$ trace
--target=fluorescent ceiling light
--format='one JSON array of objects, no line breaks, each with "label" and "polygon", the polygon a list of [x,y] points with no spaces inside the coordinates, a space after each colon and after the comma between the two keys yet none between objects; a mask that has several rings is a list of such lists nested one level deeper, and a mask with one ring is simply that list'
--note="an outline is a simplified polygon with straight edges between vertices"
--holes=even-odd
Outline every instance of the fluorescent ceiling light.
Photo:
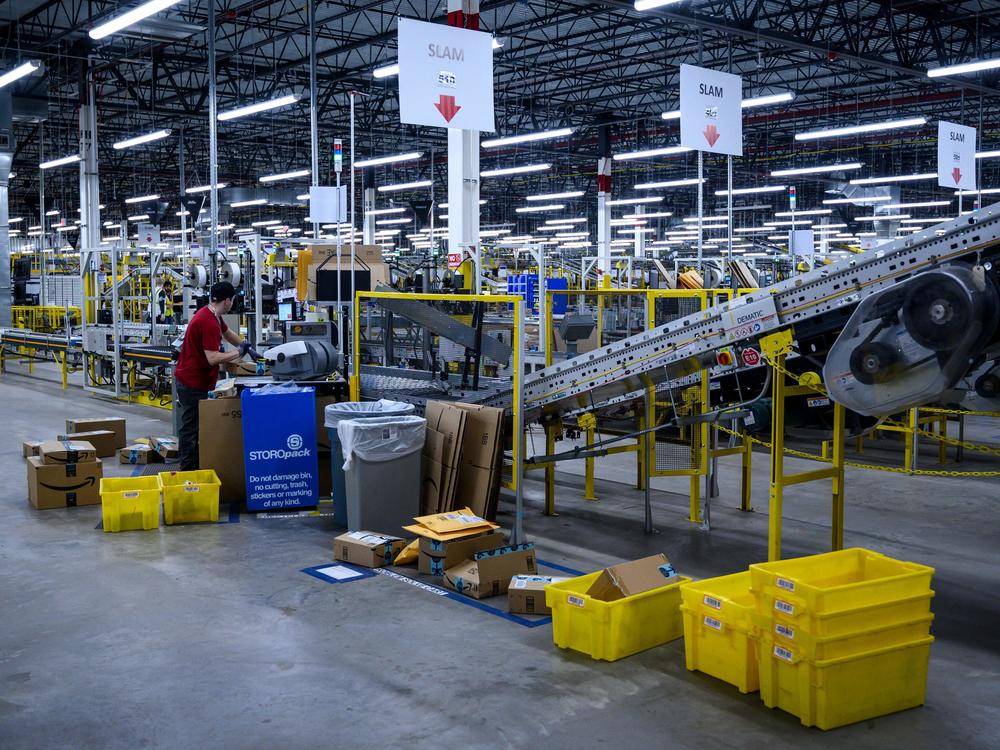
[{"label": "fluorescent ceiling light", "polygon": [[276,225],[281,224],[280,220],[275,219],[273,220],[264,220],[251,223],[251,227],[259,227],[272,226]]},{"label": "fluorescent ceiling light", "polygon": [[[190,194],[191,193],[196,193],[207,192],[212,189],[212,185],[202,185],[200,186],[186,188],[185,192]],[[227,187],[229,183],[216,183],[215,188],[220,190]]]},{"label": "fluorescent ceiling light", "polygon": [[882,207],[888,210],[897,209],[922,208],[927,207],[940,207],[949,206],[952,201],[946,200],[940,201],[927,201],[903,203],[889,204]]},{"label": "fluorescent ceiling light", "polygon": [[584,195],[584,191],[569,191],[567,192],[531,195],[525,197],[529,201],[554,200],[576,198]]},{"label": "fluorescent ceiling light", "polygon": [[23,217],[19,217],[15,218],[12,218],[8,220],[8,224],[12,224],[21,222],[23,221]]},{"label": "fluorescent ceiling light", "polygon": [[765,226],[772,227],[791,225],[799,225],[808,226],[813,224],[812,220],[782,220],[780,221],[772,221],[764,222]]},{"label": "fluorescent ceiling light", "polygon": [[140,215],[128,216],[127,219],[128,221],[137,222],[146,221],[150,218],[148,214],[138,214]]},{"label": "fluorescent ceiling light", "polygon": [[854,198],[826,199],[821,202],[825,205],[846,205],[857,204],[861,205],[892,200],[891,196],[870,196],[872,197]]},{"label": "fluorescent ceiling light", "polygon": [[89,31],[89,35],[92,39],[99,40],[118,32],[148,17],[177,4],[181,0],[150,0],[129,11],[117,16],[106,22],[97,26]]},{"label": "fluorescent ceiling light", "polygon": [[498,229],[494,230],[480,230],[480,237],[484,237],[500,236],[506,234],[510,234],[512,230],[508,229]]},{"label": "fluorescent ceiling light", "polygon": [[310,195],[308,194],[301,194],[296,196],[296,200],[303,201],[309,201],[310,199]]},{"label": "fluorescent ceiling light", "polygon": [[895,215],[881,215],[856,217],[855,221],[872,221],[876,222],[885,221],[897,221],[910,218],[910,214],[899,214]]},{"label": "fluorescent ceiling light", "polygon": [[654,203],[660,202],[665,199],[661,196],[655,197],[647,197],[637,198],[619,199],[606,201],[606,206],[632,205]]},{"label": "fluorescent ceiling light", "polygon": [[613,154],[613,160],[630,160],[651,157],[673,155],[686,153],[694,150],[692,148],[680,146],[671,146],[669,147],[657,148],[640,151],[617,154]]},{"label": "fluorescent ceiling light", "polygon": [[679,110],[673,110],[675,111],[665,112],[661,114],[661,119],[667,120],[680,119],[681,114]]},{"label": "fluorescent ceiling light", "polygon": [[372,216],[389,215],[406,212],[404,211],[408,210],[404,207],[399,207],[395,208],[375,209],[365,212],[365,216]]},{"label": "fluorescent ceiling light", "polygon": [[38,61],[29,61],[19,65],[8,71],[0,75],[0,88],[31,74],[41,68],[41,63]]},{"label": "fluorescent ceiling light", "polygon": [[800,141],[821,139],[858,134],[896,130],[925,125],[927,121],[925,117],[915,117],[879,123],[871,123],[860,125],[826,129],[795,134],[795,140]]},{"label": "fluorescent ceiling light", "polygon": [[787,176],[817,174],[860,169],[864,166],[856,161],[851,163],[845,163],[826,165],[817,165],[812,167],[794,168],[771,171],[771,176]]},{"label": "fluorescent ceiling light", "polygon": [[548,220],[544,222],[546,225],[561,224],[566,224],[585,223],[589,220],[583,216],[579,218],[570,218],[564,219]]},{"label": "fluorescent ceiling light", "polygon": [[377,220],[376,219],[375,224],[380,226],[384,225],[405,224],[412,222],[409,218],[402,217],[404,218],[400,218]]},{"label": "fluorescent ceiling light", "polygon": [[937,77],[955,75],[994,69],[1000,67],[1000,59],[985,60],[942,67],[928,70],[927,73],[928,77]]},{"label": "fluorescent ceiling light", "polygon": [[301,169],[287,172],[268,175],[263,176],[259,178],[259,182],[263,183],[267,183],[292,179],[309,176],[312,172],[308,169]]},{"label": "fluorescent ceiling light", "polygon": [[1000,150],[994,150],[990,151],[976,152],[976,159],[982,159],[995,158],[1000,157]]},{"label": "fluorescent ceiling light", "polygon": [[157,201],[160,197],[160,194],[150,194],[148,195],[138,196],[125,199],[124,204],[134,204]]},{"label": "fluorescent ceiling light", "polygon": [[[737,188],[732,190],[732,195],[744,195],[766,193],[781,192],[785,190],[787,186],[783,185],[777,185],[773,186],[766,186],[746,188]],[[725,196],[729,195],[729,191],[725,190],[719,190],[714,193],[717,196]]]},{"label": "fluorescent ceiling light", "polygon": [[217,117],[221,121],[226,121],[290,105],[296,103],[299,98],[295,95],[289,94],[278,98],[245,106],[219,113]]},{"label": "fluorescent ceiling light", "polygon": [[[638,219],[613,219],[609,222],[611,226],[628,226],[645,225],[648,223],[644,220]],[[548,229],[548,227],[543,227],[540,229]]]},{"label": "fluorescent ceiling light", "polygon": [[376,189],[380,192],[386,192],[412,190],[430,187],[432,184],[432,180],[424,180],[420,181],[401,183],[380,186]]},{"label": "fluorescent ceiling light", "polygon": [[972,196],[994,194],[1000,194],[1000,188],[994,188],[990,189],[984,189],[976,191],[958,191],[954,194],[957,196]]},{"label": "fluorescent ceiling light", "polygon": [[815,210],[791,211],[776,212],[774,215],[777,217],[786,217],[784,216],[793,217],[801,216],[824,215],[828,215],[832,213],[832,209],[813,209]]},{"label": "fluorescent ceiling light", "polygon": [[493,148],[529,142],[567,137],[574,132],[572,128],[562,128],[554,130],[504,137],[482,141],[480,145],[484,148]]},{"label": "fluorescent ceiling light", "polygon": [[635,214],[627,214],[623,215],[622,219],[642,219],[665,218],[673,216],[673,212],[649,212],[651,213]]},{"label": "fluorescent ceiling light", "polygon": [[565,208],[565,204],[544,204],[544,205],[521,207],[514,209],[518,213],[523,213],[543,211],[561,210]]},{"label": "fluorescent ceiling light", "polygon": [[45,216],[55,216],[59,215],[60,211],[54,209],[49,211],[45,212]]},{"label": "fluorescent ceiling light", "polygon": [[481,171],[480,177],[496,177],[526,173],[544,171],[551,168],[551,164],[547,163],[528,165],[517,167],[500,168],[489,170]]},{"label": "fluorescent ceiling light", "polygon": [[166,138],[171,135],[171,130],[167,129],[162,129],[156,131],[137,136],[119,141],[113,144],[114,149],[119,150],[152,142]]},{"label": "fluorescent ceiling light", "polygon": [[75,163],[81,161],[81,157],[77,154],[67,156],[44,162],[38,165],[40,169],[48,169]]},{"label": "fluorescent ceiling light", "polygon": [[938,218],[927,218],[919,219],[909,218],[900,220],[900,223],[905,224],[935,224],[946,220],[950,217],[942,217]]},{"label": "fluorescent ceiling light", "polygon": [[398,75],[400,71],[400,67],[398,63],[394,63],[386,66],[379,67],[373,70],[373,76],[378,79],[390,77]]},{"label": "fluorescent ceiling light", "polygon": [[936,179],[938,173],[924,173],[922,174],[900,175],[894,176],[874,177],[851,180],[849,184],[856,185],[873,185],[887,183]]},{"label": "fluorescent ceiling light", "polygon": [[[632,188],[637,190],[661,189],[690,186],[699,184],[699,182],[704,182],[704,179],[700,180],[697,178],[685,178],[685,179],[637,184]],[[609,206],[613,202],[608,202]]]},{"label": "fluorescent ceiling light", "polygon": [[256,199],[234,202],[229,204],[231,208],[238,208],[263,205],[267,204],[267,200],[263,198]]},{"label": "fluorescent ceiling light", "polygon": [[371,167],[419,159],[423,156],[423,152],[409,152],[402,154],[366,159],[354,162],[354,166],[357,168]]}]

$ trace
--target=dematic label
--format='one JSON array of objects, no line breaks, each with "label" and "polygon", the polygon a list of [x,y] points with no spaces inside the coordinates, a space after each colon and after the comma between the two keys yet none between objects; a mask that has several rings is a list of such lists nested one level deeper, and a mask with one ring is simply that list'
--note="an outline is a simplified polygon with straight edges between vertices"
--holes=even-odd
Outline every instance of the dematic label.
[{"label": "dematic label", "polygon": [[778,321],[777,312],[773,298],[768,295],[756,299],[752,297],[742,298],[734,302],[723,316],[723,324],[727,341],[735,341],[762,335],[773,329]]},{"label": "dematic label", "polygon": [[276,392],[259,394],[247,388],[241,396],[243,423],[245,478],[248,510],[259,510],[311,506],[316,504],[318,491],[318,471],[316,450],[315,395],[311,388],[285,393]]}]

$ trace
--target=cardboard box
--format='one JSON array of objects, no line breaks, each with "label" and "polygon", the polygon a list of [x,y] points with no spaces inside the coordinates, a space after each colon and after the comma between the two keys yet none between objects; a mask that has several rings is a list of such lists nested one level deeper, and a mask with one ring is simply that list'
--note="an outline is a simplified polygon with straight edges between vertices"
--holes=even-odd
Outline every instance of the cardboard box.
[{"label": "cardboard box", "polygon": [[96,448],[90,443],[85,441],[67,440],[63,441],[49,440],[42,443],[39,450],[39,456],[44,464],[66,464],[92,462],[97,459]]},{"label": "cardboard box", "polygon": [[162,458],[151,446],[137,443],[118,450],[119,464],[129,464],[140,465],[152,463],[163,462]]},{"label": "cardboard box", "polygon": [[173,436],[151,436],[149,439],[153,449],[163,460],[179,458],[179,446],[177,437]]},{"label": "cardboard box", "polygon": [[[384,262],[382,247],[377,245],[354,245],[355,257],[368,264]],[[329,257],[336,257],[338,248],[336,244],[314,244],[309,247],[312,254],[311,263],[319,263]],[[342,261],[345,257],[350,263],[351,249],[349,243],[345,242],[340,249]]]},{"label": "cardboard box", "polygon": [[229,375],[236,377],[243,376],[269,376],[269,370],[266,364],[262,363],[241,361],[223,363],[221,370]]},{"label": "cardboard box", "polygon": [[100,504],[99,486],[102,475],[102,462],[98,460],[74,464],[44,464],[38,455],[27,458],[27,481],[29,502],[37,509],[50,509]]},{"label": "cardboard box", "polygon": [[90,443],[96,449],[96,455],[100,458],[114,456],[118,448],[116,433],[109,430],[95,430],[95,431],[71,433],[58,436],[58,441],[81,441]]},{"label": "cardboard box", "polygon": [[439,446],[440,454],[429,454],[430,457],[448,467],[457,467],[461,459],[465,428],[468,418],[467,412],[453,404],[439,401],[426,401],[425,416],[428,428],[442,434],[443,439]]},{"label": "cardboard box", "polygon": [[[373,291],[379,284],[388,285],[390,281],[389,266],[382,262],[370,262],[361,258],[355,267],[355,272],[363,270],[368,271],[370,275],[371,287]],[[317,296],[316,285],[316,274],[319,270],[336,272],[337,268],[335,257],[324,265],[321,259],[310,264],[307,268],[307,299],[316,300]],[[341,272],[350,272],[350,262],[349,257],[341,256]]]},{"label": "cardboard box", "polygon": [[448,534],[454,532],[460,532],[464,534],[482,532],[496,527],[494,525],[473,513],[467,506],[463,510],[417,517],[414,519],[418,524],[427,529],[438,534]]},{"label": "cardboard box", "polygon": [[586,593],[589,597],[603,601],[614,601],[678,582],[678,576],[664,554],[659,554],[606,568]]},{"label": "cardboard box", "polygon": [[23,441],[22,446],[22,451],[23,457],[27,458],[31,456],[35,456],[39,455],[39,451],[43,441]]},{"label": "cardboard box", "polygon": [[406,544],[402,538],[365,531],[347,532],[335,538],[334,543],[334,559],[370,568],[376,568],[391,564],[398,553]]},{"label": "cardboard box", "polygon": [[532,575],[516,575],[511,578],[508,590],[508,611],[512,613],[542,615],[551,615],[551,609],[547,606],[544,590],[546,585],[568,579],[564,577],[560,577]]},{"label": "cardboard box", "polygon": [[[125,447],[126,443],[126,420],[122,418],[101,418],[97,419],[66,419],[66,434],[109,430],[115,434],[115,442],[114,449]],[[113,455],[113,452],[107,455]]]},{"label": "cardboard box", "polygon": [[529,574],[533,575],[537,573],[534,544],[526,544],[512,545],[474,553],[473,558],[445,571],[444,582],[460,593],[478,599],[494,596],[507,592],[512,577],[519,574]]},{"label": "cardboard box", "polygon": [[244,500],[246,496],[241,402],[239,398],[201,400],[199,404],[199,468],[215,470],[221,482],[220,499],[227,502]]},{"label": "cardboard box", "polygon": [[492,520],[496,514],[503,463],[503,410],[492,407],[455,402],[454,406],[466,412],[467,418],[463,436],[461,463],[458,472],[455,500],[456,504],[466,504],[477,514]]},{"label": "cardboard box", "polygon": [[462,455],[465,428],[469,415],[453,403],[434,401],[427,401],[425,408],[426,429],[423,453],[425,472],[422,505],[427,512],[444,512],[455,508],[458,477]]},{"label": "cardboard box", "polygon": [[430,575],[442,576],[446,570],[472,558],[476,552],[495,549],[505,545],[505,540],[501,533],[491,531],[487,533],[448,541],[435,540],[424,537],[419,539],[418,572]]}]

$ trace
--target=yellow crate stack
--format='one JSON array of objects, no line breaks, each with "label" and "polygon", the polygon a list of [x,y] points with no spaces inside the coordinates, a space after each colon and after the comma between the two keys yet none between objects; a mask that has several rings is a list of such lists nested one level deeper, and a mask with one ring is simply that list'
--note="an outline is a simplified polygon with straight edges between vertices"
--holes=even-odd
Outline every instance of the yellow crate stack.
[{"label": "yellow crate stack", "polygon": [[760,640],[759,665],[761,699],[769,707],[778,707],[799,717],[804,725],[829,729],[924,704],[930,648],[932,567],[896,560],[866,549],[850,549],[826,554],[750,566],[750,588],[755,600],[756,624]]},{"label": "yellow crate stack", "polygon": [[687,669],[702,672],[734,685],[743,693],[756,692],[759,688],[757,642],[754,629],[755,600],[750,588],[750,572],[743,572],[710,579],[686,583],[680,587],[684,622],[685,656]]}]

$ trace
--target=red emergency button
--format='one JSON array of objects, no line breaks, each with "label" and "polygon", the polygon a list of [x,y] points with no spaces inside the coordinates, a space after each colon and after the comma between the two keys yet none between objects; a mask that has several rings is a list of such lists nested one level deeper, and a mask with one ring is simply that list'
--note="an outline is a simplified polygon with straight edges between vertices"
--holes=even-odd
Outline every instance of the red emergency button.
[{"label": "red emergency button", "polygon": [[723,349],[716,354],[717,364],[721,366],[730,366],[733,362],[733,357],[731,351],[728,349]]}]

